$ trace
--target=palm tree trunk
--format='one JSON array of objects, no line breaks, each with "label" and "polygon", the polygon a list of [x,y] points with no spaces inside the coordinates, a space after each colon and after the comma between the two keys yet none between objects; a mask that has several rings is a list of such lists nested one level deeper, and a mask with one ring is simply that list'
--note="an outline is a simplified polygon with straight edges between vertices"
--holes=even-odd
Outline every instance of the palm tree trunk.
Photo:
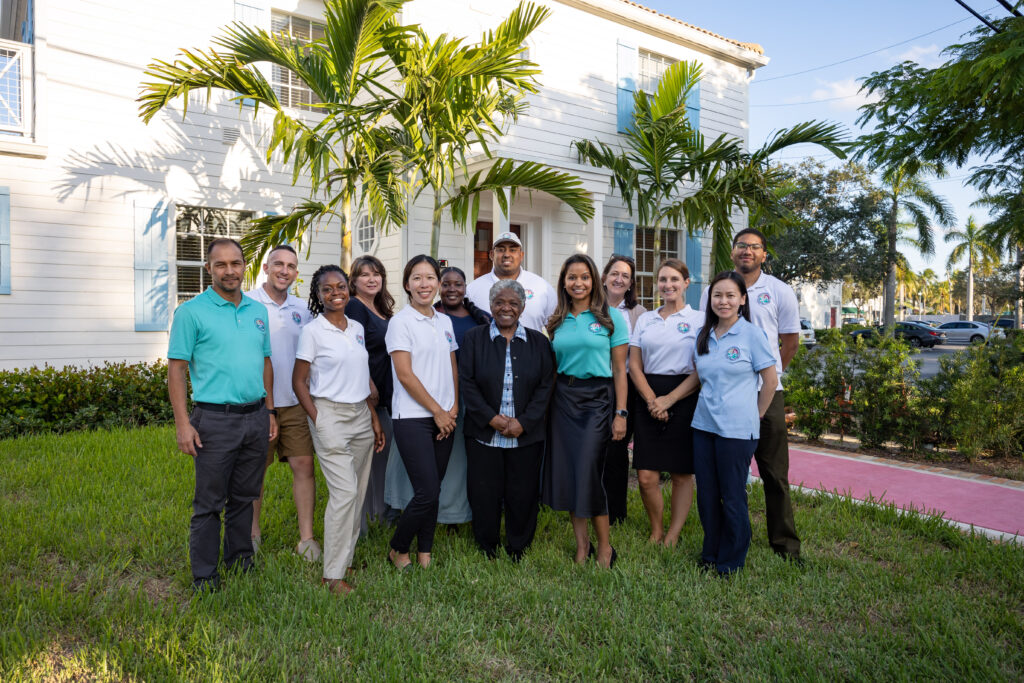
[{"label": "palm tree trunk", "polygon": [[897,228],[898,206],[897,200],[893,197],[893,204],[890,212],[887,230],[887,273],[884,285],[883,296],[883,326],[891,331],[895,321],[895,300],[896,280]]},{"label": "palm tree trunk", "polygon": [[340,267],[346,272],[350,271],[352,256],[352,227],[353,223],[352,208],[352,197],[345,197],[343,200],[343,223],[341,227],[340,252]]},{"label": "palm tree trunk", "polygon": [[1017,249],[1017,264],[1018,268],[1017,277],[1017,287],[1015,309],[1015,325],[1019,330],[1024,322],[1024,245],[1019,245]]},{"label": "palm tree trunk", "polygon": [[[652,254],[652,268],[654,272],[652,285],[653,305],[655,309],[660,305],[660,295],[657,286],[657,271],[661,258],[661,240],[662,234],[660,220],[655,222],[654,231],[654,236]],[[598,268],[603,267],[599,263]]]},{"label": "palm tree trunk", "polygon": [[974,317],[974,284],[973,261],[973,254],[969,249],[968,260],[967,287],[966,291],[967,303],[967,320],[972,321]]},{"label": "palm tree trunk", "polygon": [[430,256],[436,260],[439,252],[439,238],[441,229],[442,211],[440,200],[440,193],[434,187],[434,200],[430,246]]}]

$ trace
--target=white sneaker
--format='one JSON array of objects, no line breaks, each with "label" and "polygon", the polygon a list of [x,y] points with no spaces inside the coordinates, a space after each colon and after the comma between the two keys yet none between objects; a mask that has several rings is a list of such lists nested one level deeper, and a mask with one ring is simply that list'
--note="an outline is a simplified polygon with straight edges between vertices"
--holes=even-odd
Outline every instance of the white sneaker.
[{"label": "white sneaker", "polygon": [[317,562],[321,560],[322,554],[322,549],[316,540],[311,538],[300,542],[295,549],[297,553],[309,562]]}]

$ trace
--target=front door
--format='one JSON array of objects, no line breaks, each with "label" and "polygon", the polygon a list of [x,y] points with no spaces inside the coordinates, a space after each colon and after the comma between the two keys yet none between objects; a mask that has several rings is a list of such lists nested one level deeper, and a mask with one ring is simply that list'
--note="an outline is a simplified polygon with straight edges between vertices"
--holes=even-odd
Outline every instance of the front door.
[{"label": "front door", "polygon": [[[492,265],[489,254],[494,236],[493,223],[489,221],[478,221],[475,228],[474,251],[474,268],[473,279],[478,278],[492,270]],[[522,226],[518,224],[510,224],[510,231],[522,239]]]}]

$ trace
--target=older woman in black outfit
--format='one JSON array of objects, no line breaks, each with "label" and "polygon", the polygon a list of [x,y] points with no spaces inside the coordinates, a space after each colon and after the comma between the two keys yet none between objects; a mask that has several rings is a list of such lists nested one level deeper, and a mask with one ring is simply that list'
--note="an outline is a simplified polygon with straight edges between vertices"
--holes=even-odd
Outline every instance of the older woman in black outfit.
[{"label": "older woman in black outfit", "polygon": [[552,351],[549,342],[541,333],[523,326],[518,320],[526,304],[526,292],[516,280],[499,280],[490,288],[489,299],[493,322],[469,329],[463,339],[459,361],[460,387],[466,410],[464,430],[468,464],[468,489],[474,536],[479,547],[489,557],[494,557],[497,550],[503,503],[505,511],[506,553],[517,562],[532,540],[536,526],[539,501],[539,480],[544,448],[546,410],[554,379]]}]

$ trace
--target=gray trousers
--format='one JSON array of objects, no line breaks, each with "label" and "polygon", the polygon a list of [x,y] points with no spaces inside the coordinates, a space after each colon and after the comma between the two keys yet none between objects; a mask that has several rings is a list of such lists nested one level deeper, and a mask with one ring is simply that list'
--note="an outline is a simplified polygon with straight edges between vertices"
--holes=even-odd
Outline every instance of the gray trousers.
[{"label": "gray trousers", "polygon": [[195,488],[189,538],[191,568],[194,580],[217,580],[220,549],[221,512],[224,511],[223,561],[226,567],[246,570],[252,565],[254,552],[250,536],[253,512],[252,503],[260,496],[269,441],[269,414],[264,406],[248,414],[227,414],[195,407],[190,417],[191,424],[197,431],[203,445],[194,459],[195,473]]}]

